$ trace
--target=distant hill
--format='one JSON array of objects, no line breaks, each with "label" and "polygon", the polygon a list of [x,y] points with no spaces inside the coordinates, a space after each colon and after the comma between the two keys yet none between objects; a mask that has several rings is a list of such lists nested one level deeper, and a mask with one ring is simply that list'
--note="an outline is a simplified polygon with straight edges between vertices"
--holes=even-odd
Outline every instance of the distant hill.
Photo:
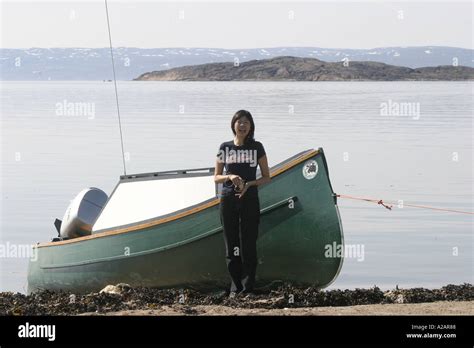
[{"label": "distant hill", "polygon": [[[149,49],[126,47],[114,48],[117,76],[118,80],[131,80],[145,72],[165,70],[178,67],[210,63],[227,62],[232,63],[236,60],[240,63],[283,56],[288,56],[306,58],[315,58],[327,62],[339,62],[345,59],[352,61],[378,62],[392,65],[412,68],[446,66],[456,63],[460,66],[474,67],[473,50],[453,47],[422,46],[424,47],[393,47],[366,49],[332,49],[313,47],[289,47],[242,49],[196,48],[153,48]],[[17,49],[0,48],[0,80],[112,80],[112,73],[109,48],[39,48]]]},{"label": "distant hill", "polygon": [[411,80],[474,80],[474,68],[459,66],[455,67],[451,66],[427,67],[414,69],[405,67],[401,67],[374,62],[339,62],[335,63],[322,61],[314,58],[283,57],[261,60],[254,60],[236,65],[232,63],[216,63],[188,66],[161,71],[155,71],[143,74],[136,78],[137,81],[250,81],[258,80],[271,81],[335,81],[358,80],[392,81]]}]

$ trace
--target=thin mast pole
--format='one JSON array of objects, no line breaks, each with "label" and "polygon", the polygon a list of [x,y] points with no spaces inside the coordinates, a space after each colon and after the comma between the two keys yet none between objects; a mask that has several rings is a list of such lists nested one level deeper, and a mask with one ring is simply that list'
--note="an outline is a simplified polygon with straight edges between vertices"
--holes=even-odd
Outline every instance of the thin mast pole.
[{"label": "thin mast pole", "polygon": [[107,0],[105,0],[105,5],[107,20],[108,32],[109,38],[110,50],[112,65],[114,82],[115,92],[117,110],[119,127],[121,144],[122,157],[123,165],[124,175],[126,175],[126,168],[125,163],[124,148],[122,131],[120,113],[118,94],[117,86],[115,69],[114,64],[114,59],[112,45],[111,33],[109,19],[108,9],[107,4]]}]

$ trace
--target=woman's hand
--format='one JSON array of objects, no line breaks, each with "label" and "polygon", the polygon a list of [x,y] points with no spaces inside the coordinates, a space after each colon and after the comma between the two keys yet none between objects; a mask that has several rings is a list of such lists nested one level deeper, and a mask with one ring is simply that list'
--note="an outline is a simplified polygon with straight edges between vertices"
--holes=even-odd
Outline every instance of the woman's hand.
[{"label": "woman's hand", "polygon": [[243,180],[240,176],[236,175],[229,175],[229,179],[232,181],[233,185],[235,185],[236,188],[242,187],[242,186],[244,182]]},{"label": "woman's hand", "polygon": [[243,186],[242,190],[238,193],[236,195],[239,199],[242,198],[245,193],[250,186],[252,186],[251,182],[246,182]]}]

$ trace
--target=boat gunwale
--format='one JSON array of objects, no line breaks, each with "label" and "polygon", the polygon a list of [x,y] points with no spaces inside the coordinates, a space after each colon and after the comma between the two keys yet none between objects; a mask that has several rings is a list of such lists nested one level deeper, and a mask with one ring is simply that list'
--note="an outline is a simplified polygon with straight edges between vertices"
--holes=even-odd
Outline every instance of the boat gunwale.
[{"label": "boat gunwale", "polygon": [[[183,218],[219,204],[221,199],[218,197],[213,197],[209,199],[192,206],[164,215],[156,217],[146,220],[140,221],[125,225],[112,227],[108,229],[98,230],[100,231],[93,234],[76,238],[53,242],[47,242],[39,243],[34,247],[39,248],[57,246],[90,240],[119,234],[136,232],[144,229],[162,224]],[[316,149],[310,149],[299,153],[272,167],[270,173],[271,178],[275,177],[285,172],[298,165],[306,160],[319,154],[324,154],[322,148]],[[110,196],[111,198],[119,185],[124,182],[136,181],[140,181],[145,179],[140,177],[123,179],[122,176],[112,192]],[[158,179],[158,178],[150,175],[150,178],[144,180]],[[161,173],[179,172],[178,171],[169,171]],[[186,173],[180,176],[186,178]],[[159,173],[150,173],[154,175]],[[174,177],[181,174],[175,174]],[[331,191],[332,189],[330,184]]]},{"label": "boat gunwale", "polygon": [[206,168],[190,169],[179,170],[175,170],[159,172],[141,173],[134,174],[122,175],[120,177],[119,183],[132,182],[148,180],[156,180],[173,178],[194,177],[204,176],[208,176],[213,174],[215,168],[211,167]]}]

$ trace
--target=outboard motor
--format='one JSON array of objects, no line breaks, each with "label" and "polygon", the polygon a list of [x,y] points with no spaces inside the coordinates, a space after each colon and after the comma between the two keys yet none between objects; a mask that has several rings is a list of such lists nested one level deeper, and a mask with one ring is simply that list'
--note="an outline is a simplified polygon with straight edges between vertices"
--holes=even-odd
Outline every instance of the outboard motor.
[{"label": "outboard motor", "polygon": [[60,230],[59,233],[61,239],[69,239],[89,235],[91,234],[92,227],[100,214],[108,198],[107,194],[100,189],[91,187],[83,190],[72,200],[65,213],[62,222],[55,222],[56,227]]}]

